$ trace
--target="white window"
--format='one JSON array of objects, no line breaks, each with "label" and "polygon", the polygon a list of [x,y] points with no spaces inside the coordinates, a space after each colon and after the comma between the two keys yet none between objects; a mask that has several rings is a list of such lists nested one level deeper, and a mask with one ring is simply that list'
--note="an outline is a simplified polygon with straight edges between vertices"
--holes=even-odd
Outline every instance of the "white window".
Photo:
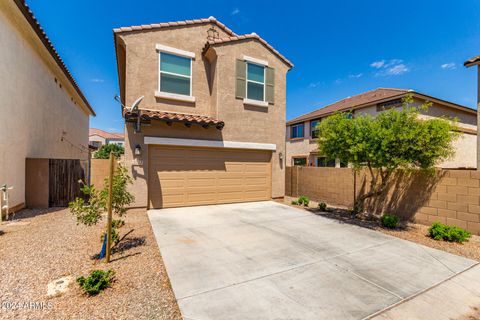
[{"label": "white window", "polygon": [[247,99],[259,101],[265,101],[265,66],[254,63],[248,62],[246,64],[247,82],[246,91],[246,95]]},{"label": "white window", "polygon": [[160,74],[159,78],[159,92],[179,95],[190,96],[192,95],[192,83],[191,79],[192,73],[192,60],[191,58],[160,51],[160,57],[159,70]]}]

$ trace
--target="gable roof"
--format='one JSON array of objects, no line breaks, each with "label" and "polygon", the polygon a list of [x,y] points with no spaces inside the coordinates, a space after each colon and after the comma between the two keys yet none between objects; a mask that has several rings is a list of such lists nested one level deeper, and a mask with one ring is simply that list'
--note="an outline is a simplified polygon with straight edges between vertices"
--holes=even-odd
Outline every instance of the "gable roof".
[{"label": "gable roof", "polygon": [[288,68],[293,68],[293,63],[291,62],[281,54],[263,39],[255,33],[250,33],[252,34],[238,35],[215,39],[208,39],[204,51],[205,52],[211,46],[230,43],[232,42],[246,40],[254,40],[258,41],[263,45],[269,50],[282,60],[290,67]]},{"label": "gable roof", "polygon": [[210,16],[209,18],[203,19],[185,20],[181,21],[151,24],[142,25],[125,27],[114,28],[113,30],[114,34],[124,33],[137,31],[158,29],[172,27],[178,27],[182,26],[204,24],[209,23],[213,23],[217,25],[221,29],[231,36],[237,35],[230,29],[220,22],[214,17]]},{"label": "gable roof", "polygon": [[480,56],[476,56],[476,57],[470,59],[464,62],[464,66],[467,67],[469,67],[475,65],[480,64]]},{"label": "gable roof", "polygon": [[339,112],[362,108],[363,107],[397,98],[402,98],[408,94],[410,94],[415,97],[430,101],[435,102],[454,108],[462,110],[467,112],[476,114],[476,110],[460,105],[423,94],[410,89],[382,88],[378,88],[373,90],[357,95],[343,99],[334,103],[295,118],[287,122],[287,125],[289,125],[326,116],[335,112]]},{"label": "gable roof", "polygon": [[87,107],[92,115],[94,116],[96,115],[93,109],[84,95],[73,77],[60,56],[56,50],[48,37],[38,21],[33,14],[29,7],[25,2],[25,0],[13,0],[31,27],[52,57],[57,64],[60,68],[75,90]]},{"label": "gable roof", "polygon": [[124,133],[119,133],[109,132],[96,128],[90,128],[89,131],[89,136],[97,135],[106,139],[124,139]]}]

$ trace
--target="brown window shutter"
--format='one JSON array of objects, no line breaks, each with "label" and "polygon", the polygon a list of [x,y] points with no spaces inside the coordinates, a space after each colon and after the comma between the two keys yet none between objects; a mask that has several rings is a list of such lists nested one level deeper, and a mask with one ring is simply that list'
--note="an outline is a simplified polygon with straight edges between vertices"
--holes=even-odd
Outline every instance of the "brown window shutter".
[{"label": "brown window shutter", "polygon": [[273,104],[274,102],[274,80],[275,76],[274,69],[269,67],[266,67],[266,73],[265,71],[266,77],[266,82],[265,80],[266,87],[265,94],[266,92],[265,100],[269,103]]},{"label": "brown window shutter", "polygon": [[235,87],[236,93],[235,92],[236,98],[242,98],[242,99],[246,97],[246,62],[242,60],[237,59],[236,62],[236,85]]}]

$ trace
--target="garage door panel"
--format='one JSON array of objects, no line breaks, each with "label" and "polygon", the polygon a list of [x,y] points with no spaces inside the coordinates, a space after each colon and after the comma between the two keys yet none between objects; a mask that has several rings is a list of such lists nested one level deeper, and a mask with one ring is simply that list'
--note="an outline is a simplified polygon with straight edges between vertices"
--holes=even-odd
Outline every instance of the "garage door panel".
[{"label": "garage door panel", "polygon": [[236,150],[226,149],[154,146],[149,147],[149,196],[151,208],[171,207],[225,203],[264,200],[271,199],[271,152],[267,151]]}]

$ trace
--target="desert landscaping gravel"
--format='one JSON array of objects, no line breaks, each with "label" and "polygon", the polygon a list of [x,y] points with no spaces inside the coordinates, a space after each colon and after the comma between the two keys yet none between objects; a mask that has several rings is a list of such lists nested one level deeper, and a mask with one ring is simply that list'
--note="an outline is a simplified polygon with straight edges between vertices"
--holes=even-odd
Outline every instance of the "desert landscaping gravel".
[{"label": "desert landscaping gravel", "polygon": [[[99,252],[101,247],[100,236],[105,224],[101,221],[98,225],[90,227],[78,225],[68,209],[51,210],[24,210],[15,216],[15,221],[0,224],[0,303],[1,301],[0,319],[182,319],[177,304],[145,211],[141,209],[129,210],[124,219],[126,223],[120,230],[121,236],[133,229],[121,243],[122,250],[112,255],[112,262],[108,265],[90,258]],[[110,269],[115,271],[116,279],[112,286],[96,296],[90,297],[86,296],[75,281],[69,287],[66,293],[52,297],[47,297],[47,286],[49,282],[65,276],[73,276],[73,280],[82,275],[86,276],[92,269]]]}]

